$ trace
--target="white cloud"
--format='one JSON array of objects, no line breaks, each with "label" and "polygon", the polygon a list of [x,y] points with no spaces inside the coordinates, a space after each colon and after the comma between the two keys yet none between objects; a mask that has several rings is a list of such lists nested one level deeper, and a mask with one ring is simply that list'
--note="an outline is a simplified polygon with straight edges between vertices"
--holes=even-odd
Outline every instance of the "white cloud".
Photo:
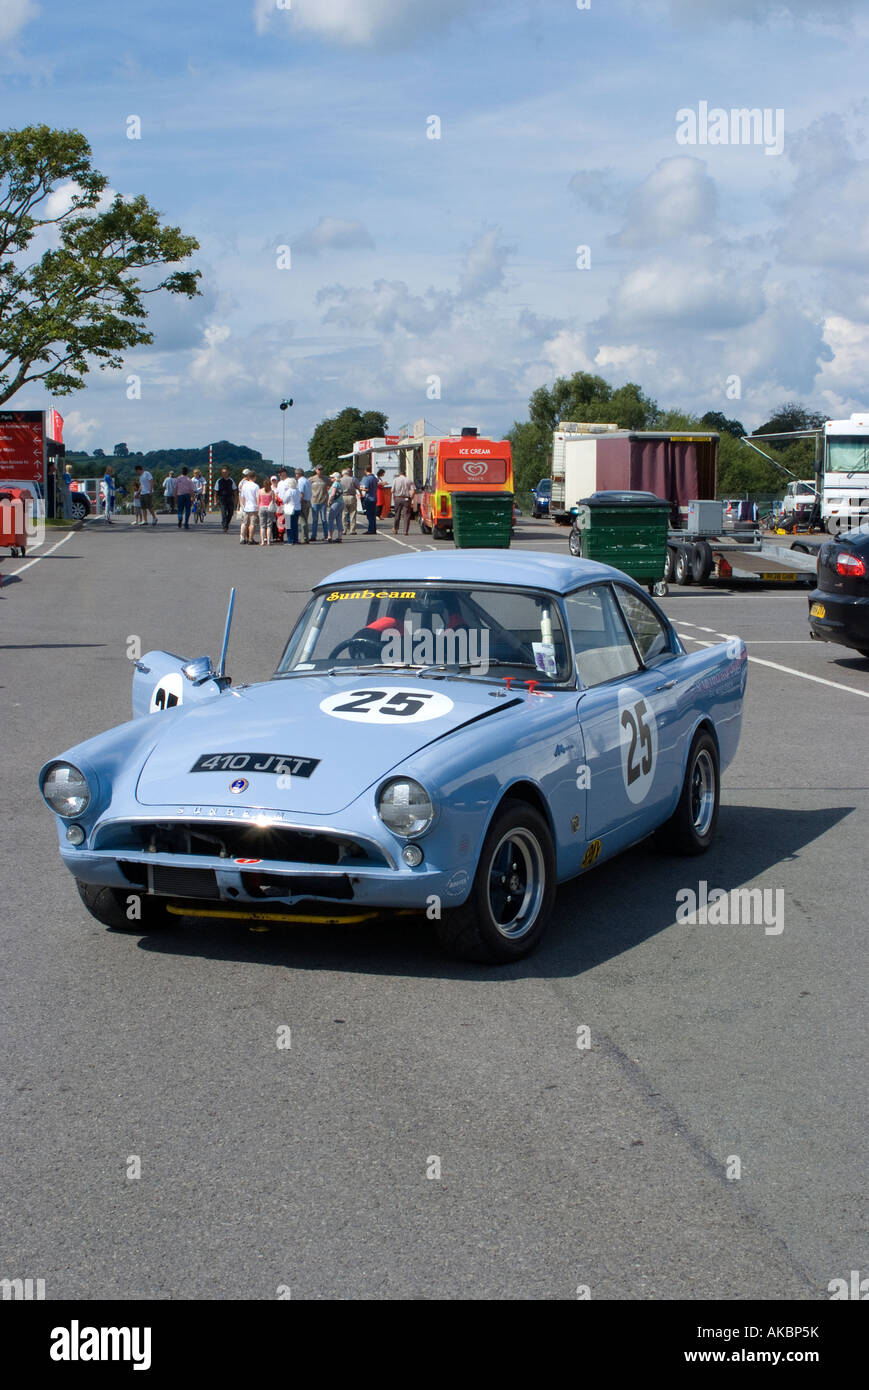
[{"label": "white cloud", "polygon": [[39,15],[41,8],[30,0],[0,0],[0,41],[8,40],[16,35],[22,29]]},{"label": "white cloud", "polygon": [[677,325],[686,333],[702,330],[733,328],[756,318],[764,308],[761,267],[736,266],[728,255],[714,245],[669,259],[658,257],[641,264],[629,271],[617,287],[604,320],[604,331],[633,334],[638,328],[651,329]]},{"label": "white cloud", "polygon": [[503,287],[504,279],[504,267],[511,250],[499,242],[499,228],[491,228],[482,232],[468,249],[465,259],[465,266],[459,280],[459,297],[464,300],[480,298],[495,289]]},{"label": "white cloud", "polygon": [[368,230],[362,222],[346,220],[330,217],[321,217],[314,227],[297,238],[293,242],[293,249],[315,255],[325,250],[370,249],[374,247],[374,242]]},{"label": "white cloud", "polygon": [[[869,359],[869,324],[854,322],[842,316],[830,316],[824,322],[824,338],[833,353],[830,361],[824,363],[817,381],[824,399],[831,404],[836,402],[836,410],[844,411],[846,404],[848,412],[869,406],[869,385],[867,381],[866,364]],[[837,418],[833,409],[829,409],[830,414]]]},{"label": "white cloud", "polygon": [[419,35],[430,35],[433,30],[446,28],[454,18],[468,14],[491,0],[438,0],[435,5],[422,4],[417,0],[292,0],[291,7],[276,0],[255,0],[253,13],[257,33],[266,33],[275,18],[290,17],[296,26],[326,40],[331,40],[350,46],[368,46],[376,42],[401,43]]},{"label": "white cloud", "polygon": [[718,196],[714,180],[708,175],[706,161],[691,156],[676,156],[663,159],[633,193],[629,203],[624,227],[612,240],[614,244],[629,247],[643,247],[674,240],[682,236],[705,232],[712,227],[718,207]]},{"label": "white cloud", "polygon": [[60,402],[60,411],[64,420],[64,439],[67,446],[77,451],[88,449],[91,443],[102,430],[102,421],[94,417],[85,416],[83,412],[73,409],[66,412],[63,407],[63,402]]}]

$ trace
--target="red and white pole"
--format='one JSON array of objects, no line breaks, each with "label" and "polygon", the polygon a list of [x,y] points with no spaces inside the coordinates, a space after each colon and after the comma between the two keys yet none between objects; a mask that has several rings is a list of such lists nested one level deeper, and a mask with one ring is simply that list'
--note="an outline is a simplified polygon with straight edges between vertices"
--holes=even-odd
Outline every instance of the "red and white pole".
[{"label": "red and white pole", "polygon": [[206,503],[206,513],[210,510],[212,503],[213,466],[213,447],[210,443],[209,448],[208,479],[208,495]]}]

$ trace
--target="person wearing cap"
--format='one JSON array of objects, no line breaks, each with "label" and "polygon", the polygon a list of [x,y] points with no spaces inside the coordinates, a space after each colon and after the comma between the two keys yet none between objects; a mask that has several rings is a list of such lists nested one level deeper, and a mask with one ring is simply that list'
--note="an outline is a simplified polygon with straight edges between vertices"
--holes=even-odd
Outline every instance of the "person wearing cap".
[{"label": "person wearing cap", "polygon": [[254,531],[256,519],[258,514],[259,496],[259,488],[254,475],[250,469],[243,469],[242,474],[242,481],[239,487],[239,502],[241,510],[240,544],[254,544]]},{"label": "person wearing cap", "polygon": [[355,536],[357,529],[357,502],[359,494],[359,484],[349,468],[345,468],[342,473],[340,483],[342,491],[344,509],[343,522],[345,531]]},{"label": "person wearing cap", "polygon": [[323,475],[321,466],[317,465],[314,470],[314,476],[310,479],[311,497],[311,514],[312,518],[311,539],[315,543],[318,539],[318,526],[322,525],[324,539],[328,541],[330,532],[327,503],[329,484]]},{"label": "person wearing cap", "polygon": [[344,506],[344,501],[341,483],[341,475],[337,472],[332,472],[327,498],[327,511],[330,533],[326,540],[338,543],[342,542],[342,522]]}]

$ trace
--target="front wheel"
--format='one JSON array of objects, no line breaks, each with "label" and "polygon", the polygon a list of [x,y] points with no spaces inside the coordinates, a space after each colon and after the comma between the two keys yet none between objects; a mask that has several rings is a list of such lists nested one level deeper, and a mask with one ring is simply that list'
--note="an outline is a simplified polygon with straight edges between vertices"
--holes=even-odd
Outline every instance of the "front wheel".
[{"label": "front wheel", "polygon": [[709,732],[704,730],[697,733],[692,744],[687,763],[685,777],[676,810],[670,818],[656,833],[656,841],[665,852],[678,855],[694,856],[704,853],[712,843],[717,826],[720,797],[720,772],[717,745]]},{"label": "front wheel", "polygon": [[87,883],[76,879],[76,884],[81,900],[94,918],[109,928],[140,933],[160,929],[170,925],[171,921],[164,899],[146,895],[132,886],[128,889],[119,889]]},{"label": "front wheel", "polygon": [[536,948],[546,929],[552,910],[556,889],[555,854],[548,825],[539,812],[521,801],[507,800],[495,816],[484,842],[471,892],[464,906],[447,911],[437,927],[441,944],[454,955],[474,962],[504,964],[519,960]]}]

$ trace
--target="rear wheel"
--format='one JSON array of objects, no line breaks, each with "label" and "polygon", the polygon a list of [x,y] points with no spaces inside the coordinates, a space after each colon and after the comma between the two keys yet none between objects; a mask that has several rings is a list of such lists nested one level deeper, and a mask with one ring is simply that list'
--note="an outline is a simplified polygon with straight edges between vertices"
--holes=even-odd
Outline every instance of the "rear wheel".
[{"label": "rear wheel", "polygon": [[694,544],[691,562],[691,576],[694,583],[703,585],[710,576],[714,563],[714,557],[711,547],[707,541],[702,540]]},{"label": "rear wheel", "polygon": [[720,797],[720,777],[718,751],[715,741],[708,731],[698,731],[693,741],[687,763],[685,776],[678,804],[673,815],[656,833],[656,840],[661,848],[672,854],[694,856],[705,852],[711,844],[716,831]]},{"label": "rear wheel", "polygon": [[431,533],[431,529],[423,520],[421,516],[419,522],[422,533],[427,535]]},{"label": "rear wheel", "polygon": [[675,546],[668,545],[664,567],[664,573],[663,577],[666,582],[672,581],[674,577],[676,557],[677,552]]},{"label": "rear wheel", "polygon": [[579,527],[573,526],[569,534],[568,543],[570,554],[578,558],[582,557],[582,533]]},{"label": "rear wheel", "polygon": [[680,545],[677,550],[674,571],[675,580],[678,585],[686,585],[691,583],[692,575],[691,563],[692,559],[692,547]]},{"label": "rear wheel", "polygon": [[484,963],[509,963],[524,957],[537,946],[549,922],[556,890],[555,854],[548,825],[538,811],[519,800],[506,800],[494,818],[485,840],[469,898],[463,906],[446,912],[437,927],[441,945],[459,958]]},{"label": "rear wheel", "polygon": [[82,901],[92,916],[109,928],[137,932],[158,930],[171,924],[171,917],[167,910],[166,900],[141,893],[131,886],[126,890],[91,884],[76,880],[76,885]]},{"label": "rear wheel", "polygon": [[443,527],[437,524],[434,524],[431,529],[432,538],[436,540],[446,539],[448,534],[447,530]]}]

